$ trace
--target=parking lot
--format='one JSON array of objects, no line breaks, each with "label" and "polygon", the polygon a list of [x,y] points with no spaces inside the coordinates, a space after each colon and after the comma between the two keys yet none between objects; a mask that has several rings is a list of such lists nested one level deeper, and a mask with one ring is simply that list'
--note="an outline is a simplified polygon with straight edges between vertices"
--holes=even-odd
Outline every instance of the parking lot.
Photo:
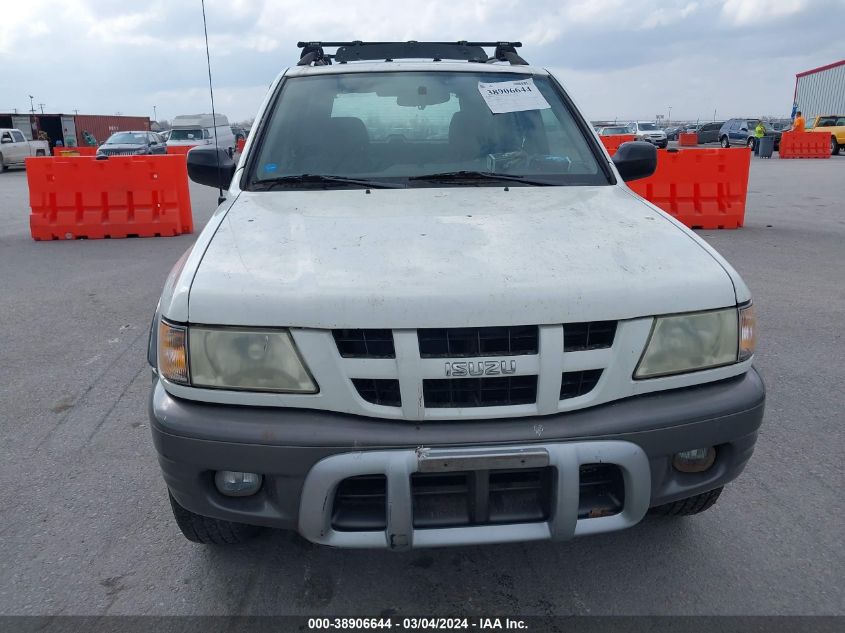
[{"label": "parking lot", "polygon": [[[714,509],[689,519],[647,519],[632,530],[567,542],[414,551],[409,553],[334,550],[311,544],[292,534],[268,532],[248,545],[225,548],[202,547],[185,541],[174,523],[150,438],[146,411],[150,377],[145,355],[149,324],[167,271],[196,237],[40,242],[29,239],[26,174],[19,170],[0,174],[0,377],[0,535],[0,614],[476,614],[845,614],[845,553],[842,543],[845,437],[845,340],[843,336],[845,252],[845,155],[827,160],[752,160],[746,225],[741,230],[700,232],[735,266],[752,289],[761,329],[756,363],[769,389],[766,417],[755,455],[743,476],[727,489]],[[197,234],[214,210],[217,191],[192,184],[191,191]]]}]

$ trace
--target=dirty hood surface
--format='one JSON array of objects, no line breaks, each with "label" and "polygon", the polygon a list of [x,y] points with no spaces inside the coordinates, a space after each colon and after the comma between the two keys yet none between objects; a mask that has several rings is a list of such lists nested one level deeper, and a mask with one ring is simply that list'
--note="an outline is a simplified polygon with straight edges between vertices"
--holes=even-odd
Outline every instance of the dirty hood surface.
[{"label": "dirty hood surface", "polygon": [[243,192],[223,220],[196,270],[189,296],[189,319],[192,323],[327,328],[413,328],[555,323],[627,318],[729,306],[737,301],[729,275],[696,238],[620,187],[514,187],[507,191],[502,187],[471,187],[371,190]]}]

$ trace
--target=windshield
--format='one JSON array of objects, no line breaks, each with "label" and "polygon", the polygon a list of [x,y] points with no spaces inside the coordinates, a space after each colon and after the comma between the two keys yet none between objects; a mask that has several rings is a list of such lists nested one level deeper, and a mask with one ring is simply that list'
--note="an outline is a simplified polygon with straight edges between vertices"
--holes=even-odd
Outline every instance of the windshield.
[{"label": "windshield", "polygon": [[200,129],[173,129],[170,134],[170,140],[199,140],[203,139],[203,131]]},{"label": "windshield", "polygon": [[147,139],[146,134],[142,133],[121,132],[114,134],[107,140],[105,144],[147,144]]},{"label": "windshield", "polygon": [[[284,84],[261,141],[260,151],[247,179],[251,184],[296,175],[328,175],[402,184],[406,186],[433,186],[424,176],[458,172],[485,172],[540,180],[547,184],[604,184],[608,183],[574,118],[548,77],[498,73],[444,72],[352,73],[290,78]],[[512,83],[498,88],[495,84],[529,79],[529,101],[513,98]],[[482,97],[480,83],[493,84],[490,89],[506,96],[498,99]],[[499,185],[495,179],[479,180],[475,185]],[[459,178],[436,186],[461,186]]]},{"label": "windshield", "polygon": [[658,129],[655,124],[651,123],[638,123],[638,126],[639,130],[646,131],[657,131]]}]

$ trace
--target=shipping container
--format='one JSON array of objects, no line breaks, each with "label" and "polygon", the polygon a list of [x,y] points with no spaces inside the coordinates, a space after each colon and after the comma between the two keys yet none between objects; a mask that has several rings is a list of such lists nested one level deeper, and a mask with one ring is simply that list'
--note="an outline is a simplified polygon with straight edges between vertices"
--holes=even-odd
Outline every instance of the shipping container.
[{"label": "shipping container", "polygon": [[845,59],[831,64],[797,74],[794,97],[794,102],[810,126],[817,115],[845,115]]},{"label": "shipping container", "polygon": [[119,131],[150,130],[151,121],[148,117],[111,115],[77,115],[55,114],[22,114],[0,113],[0,127],[10,127],[20,129],[29,141],[37,137],[39,132],[46,132],[52,148],[59,139],[66,146],[80,146],[101,144],[113,133]]},{"label": "shipping container", "polygon": [[75,134],[78,140],[78,145],[89,145],[89,135],[95,139],[97,144],[101,144],[112,134],[117,131],[150,130],[150,119],[146,117],[99,115],[75,115]]}]

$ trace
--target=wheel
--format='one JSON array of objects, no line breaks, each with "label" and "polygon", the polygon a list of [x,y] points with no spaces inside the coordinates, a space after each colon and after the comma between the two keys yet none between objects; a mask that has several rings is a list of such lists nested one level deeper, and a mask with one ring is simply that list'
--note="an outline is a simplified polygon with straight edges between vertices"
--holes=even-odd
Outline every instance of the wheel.
[{"label": "wheel", "polygon": [[753,137],[746,140],[746,146],[747,148],[751,148],[753,149],[755,142]]},{"label": "wheel", "polygon": [[720,144],[722,148],[726,148],[730,147],[730,144],[727,136],[722,136],[720,140]]},{"label": "wheel", "polygon": [[172,494],[168,493],[174,517],[183,535],[190,541],[202,544],[223,545],[243,543],[251,539],[261,531],[260,527],[211,518],[196,514],[184,508],[173,498]]},{"label": "wheel", "polygon": [[831,145],[830,143],[831,150],[831,155],[838,155],[840,152],[840,146],[835,137],[831,136]]},{"label": "wheel", "polygon": [[723,486],[719,488],[691,497],[666,504],[653,507],[648,511],[652,514],[664,516],[686,516],[698,514],[710,508],[715,504],[723,490]]},{"label": "wheel", "polygon": [[45,156],[45,154],[44,150],[36,150],[36,157],[41,157]]},{"label": "wheel", "polygon": [[0,172],[4,172],[8,170],[8,166],[4,163],[3,156],[4,155],[0,154]]}]

